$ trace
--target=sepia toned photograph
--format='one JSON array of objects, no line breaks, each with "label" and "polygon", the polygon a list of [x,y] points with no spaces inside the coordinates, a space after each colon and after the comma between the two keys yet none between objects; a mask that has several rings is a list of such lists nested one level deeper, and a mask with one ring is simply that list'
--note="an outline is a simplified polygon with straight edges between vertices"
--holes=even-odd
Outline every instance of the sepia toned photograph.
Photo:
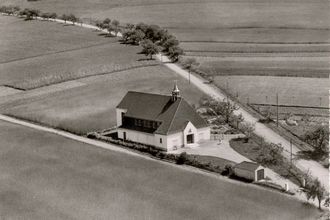
[{"label": "sepia toned photograph", "polygon": [[330,64],[330,0],[0,0],[0,220],[330,220],[329,138]]}]

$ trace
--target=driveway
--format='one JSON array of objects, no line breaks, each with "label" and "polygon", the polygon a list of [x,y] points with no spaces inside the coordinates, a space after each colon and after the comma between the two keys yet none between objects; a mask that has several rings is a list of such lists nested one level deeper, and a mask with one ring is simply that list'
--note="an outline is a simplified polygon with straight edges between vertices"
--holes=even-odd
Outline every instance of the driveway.
[{"label": "driveway", "polygon": [[204,141],[195,146],[191,147],[187,147],[181,148],[175,151],[173,151],[169,152],[175,154],[179,154],[182,152],[187,152],[188,154],[192,154],[209,156],[213,156],[226,159],[232,161],[236,163],[239,163],[245,161],[251,161],[234,150],[230,147],[229,142],[232,139],[243,135],[224,135],[224,139],[223,139],[220,144],[218,140],[212,140]]}]

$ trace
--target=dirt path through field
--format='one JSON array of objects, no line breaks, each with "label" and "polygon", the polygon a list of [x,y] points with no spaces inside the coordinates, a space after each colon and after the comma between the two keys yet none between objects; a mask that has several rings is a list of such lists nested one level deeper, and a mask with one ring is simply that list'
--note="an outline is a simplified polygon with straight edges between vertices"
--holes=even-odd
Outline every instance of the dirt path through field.
[{"label": "dirt path through field", "polygon": [[[287,158],[290,158],[290,142],[263,124],[258,122],[258,119],[253,116],[242,108],[241,108],[234,113],[237,114],[241,114],[247,122],[255,123],[255,133],[260,136],[264,137],[266,141],[274,143],[280,143],[283,147],[285,149],[284,154]],[[328,169],[325,168],[320,164],[315,161],[297,160],[296,163],[297,167],[304,171],[310,170],[311,174],[315,177],[319,178],[322,184],[329,190],[329,174]],[[220,99],[228,98],[219,89],[212,85],[205,83],[205,80],[190,73],[190,82],[200,89],[202,91],[210,95]],[[169,60],[166,56],[158,54],[157,58],[163,62],[165,66],[169,68],[184,78],[189,79],[189,73],[177,65],[173,63],[169,62]],[[292,147],[292,151],[295,155],[299,150],[294,144]]]},{"label": "dirt path through field", "polygon": [[9,60],[4,62],[0,62],[0,64],[6,64],[20,61],[42,57],[52,55],[63,53],[75,51],[87,49],[100,46],[112,44],[110,43],[118,43],[116,42],[105,42],[103,43],[95,44],[81,47],[64,50],[53,52],[41,54],[36,55],[28,57],[25,57],[17,59]]}]

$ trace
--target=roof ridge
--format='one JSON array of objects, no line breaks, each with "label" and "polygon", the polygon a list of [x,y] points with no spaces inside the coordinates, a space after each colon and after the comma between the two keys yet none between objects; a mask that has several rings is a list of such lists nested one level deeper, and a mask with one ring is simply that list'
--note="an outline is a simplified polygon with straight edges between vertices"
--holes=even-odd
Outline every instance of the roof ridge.
[{"label": "roof ridge", "polygon": [[136,93],[150,95],[159,96],[163,96],[170,97],[171,95],[162,94],[154,93],[143,92],[137,91],[129,91],[126,93]]},{"label": "roof ridge", "polygon": [[171,129],[174,119],[177,113],[183,99],[181,98],[179,102],[178,106],[174,114],[170,123],[170,125],[167,130],[166,135],[168,135],[168,134]]}]

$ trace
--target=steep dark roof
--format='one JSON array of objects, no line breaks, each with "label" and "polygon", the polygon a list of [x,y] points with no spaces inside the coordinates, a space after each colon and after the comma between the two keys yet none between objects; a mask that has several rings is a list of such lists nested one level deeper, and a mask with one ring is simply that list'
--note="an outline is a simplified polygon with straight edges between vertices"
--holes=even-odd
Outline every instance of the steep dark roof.
[{"label": "steep dark roof", "polygon": [[189,121],[197,128],[207,127],[207,124],[194,110],[184,99],[179,97],[176,101],[172,102],[171,96],[138,92],[129,91],[118,105],[117,108],[126,109],[125,116],[135,118],[161,122],[161,124],[155,132],[159,134],[168,134],[176,132],[184,129]]},{"label": "steep dark roof", "polygon": [[243,169],[245,170],[252,171],[254,172],[260,165],[256,163],[252,162],[244,161],[240,163],[236,165],[235,164],[235,168]]}]

